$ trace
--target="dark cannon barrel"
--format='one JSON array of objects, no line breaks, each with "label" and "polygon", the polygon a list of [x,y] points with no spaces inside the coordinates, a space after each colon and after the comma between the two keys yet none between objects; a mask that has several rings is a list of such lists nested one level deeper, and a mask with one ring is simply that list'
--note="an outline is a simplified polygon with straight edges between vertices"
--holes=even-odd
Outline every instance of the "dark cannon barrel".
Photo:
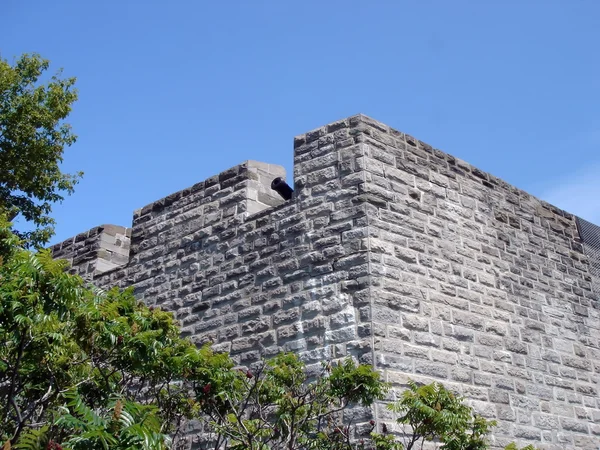
[{"label": "dark cannon barrel", "polygon": [[290,200],[293,194],[293,190],[281,177],[277,177],[272,181],[271,185],[271,189],[275,190],[284,200]]}]

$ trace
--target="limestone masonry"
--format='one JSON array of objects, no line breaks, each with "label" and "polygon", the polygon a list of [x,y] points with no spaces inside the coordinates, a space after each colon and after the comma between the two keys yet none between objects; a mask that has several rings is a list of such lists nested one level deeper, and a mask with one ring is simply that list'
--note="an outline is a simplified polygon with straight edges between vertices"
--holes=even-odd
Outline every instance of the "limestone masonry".
[{"label": "limestone masonry", "polygon": [[[300,135],[294,139],[294,198],[285,202],[269,187],[273,178],[285,175],[283,167],[249,161],[135,211],[131,228],[103,225],[53,247],[54,256],[71,260],[75,271],[102,287],[133,285],[137,296],[148,304],[174,311],[184,333],[198,343],[213,342],[215,349],[228,352],[244,366],[283,350],[298,352],[310,367],[326,359],[349,355],[374,366],[397,388],[405,385],[408,378],[426,382],[437,380],[468,398],[478,413],[498,421],[493,444],[500,447],[512,441],[548,449],[600,449],[600,228],[575,217],[422,142],[360,114]],[[372,414],[393,429],[388,413],[381,404]]]}]

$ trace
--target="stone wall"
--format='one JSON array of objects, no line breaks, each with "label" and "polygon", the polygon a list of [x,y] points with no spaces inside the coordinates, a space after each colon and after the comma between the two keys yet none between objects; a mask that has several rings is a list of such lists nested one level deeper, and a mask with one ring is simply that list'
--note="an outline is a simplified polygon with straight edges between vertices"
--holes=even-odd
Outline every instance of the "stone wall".
[{"label": "stone wall", "polygon": [[91,277],[115,269],[123,267],[129,262],[131,229],[113,225],[101,225],[53,246],[52,251],[55,258],[68,260],[71,265],[71,272],[86,277]]},{"label": "stone wall", "polygon": [[[295,198],[285,203],[268,187],[273,178],[285,175],[281,167],[250,161],[143,208],[134,214],[129,261],[124,266],[103,273],[99,267],[91,277],[98,286],[134,286],[137,297],[150,304],[173,310],[187,335],[199,344],[211,341],[217,349],[229,351],[240,364],[250,365],[263,356],[287,350],[297,351],[312,369],[325,359],[348,355],[375,366],[397,389],[405,386],[408,378],[426,382],[437,380],[466,396],[478,412],[499,422],[493,441],[498,447],[514,440],[550,449],[598,448],[600,444],[600,319],[598,298],[593,289],[594,275],[574,217],[416,139],[359,114],[294,138]],[[384,408],[373,411],[378,421],[394,426]],[[72,260],[78,272],[89,273],[88,259]],[[82,241],[94,243],[94,233]]]},{"label": "stone wall", "polygon": [[[357,237],[364,235],[366,220],[365,204],[357,201],[358,187],[354,169],[342,170],[342,158],[351,158],[355,148],[346,123],[339,131],[334,124],[324,139],[346,136],[346,150],[338,155],[339,146],[329,145],[317,152],[299,151],[296,158],[297,184],[296,199],[286,203],[268,187],[273,178],[286,175],[281,167],[272,166],[254,189],[248,187],[252,166],[263,163],[251,163],[236,167],[191,188],[165,198],[143,208],[134,214],[130,264],[123,269],[95,276],[94,282],[102,286],[134,286],[136,295],[150,305],[172,310],[182,325],[184,333],[200,345],[210,340],[217,350],[228,351],[239,364],[250,364],[282,350],[302,352],[305,361],[316,369],[324,359],[353,354],[371,361],[370,338],[364,344],[360,339],[371,336],[368,323],[361,323],[355,305],[367,299],[368,269],[367,249]],[[254,199],[267,197],[261,212]]]},{"label": "stone wall", "polygon": [[[368,241],[373,289],[370,306],[375,346],[375,363],[390,382],[402,386],[408,378],[425,381],[436,379],[471,399],[475,409],[485,417],[497,419],[496,444],[505,445],[516,438],[554,444],[556,448],[597,448],[600,443],[598,388],[600,381],[600,326],[598,302],[592,290],[590,271],[573,217],[492,176],[382,124],[364,119],[361,165],[367,173],[365,187],[375,208],[368,215]],[[379,418],[388,418],[385,409],[378,410]]]}]

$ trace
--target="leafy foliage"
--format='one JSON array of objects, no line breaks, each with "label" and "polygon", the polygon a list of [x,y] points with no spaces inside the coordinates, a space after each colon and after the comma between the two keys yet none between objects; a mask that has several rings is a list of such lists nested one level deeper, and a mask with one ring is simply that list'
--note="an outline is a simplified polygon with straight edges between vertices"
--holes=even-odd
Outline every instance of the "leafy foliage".
[{"label": "leafy foliage", "polygon": [[62,406],[62,415],[54,422],[55,426],[60,427],[67,437],[64,445],[74,450],[97,449],[124,449],[139,448],[160,450],[170,445],[170,439],[162,434],[158,411],[155,405],[146,405],[117,398],[108,403],[108,408],[101,411],[102,415],[92,409],[86,405],[77,391],[73,390],[64,394],[68,401],[67,406]]},{"label": "leafy foliage", "polygon": [[[211,386],[203,391],[208,395],[199,417],[211,432],[205,434],[205,448],[237,450],[409,450],[423,447],[424,442],[433,441],[440,450],[483,450],[489,448],[487,437],[495,423],[475,414],[465,402],[438,382],[420,386],[410,380],[408,390],[403,392],[399,401],[389,404],[388,408],[397,415],[397,424],[406,427],[403,433],[375,432],[376,423],[371,419],[369,425],[353,423],[350,415],[346,414],[349,407],[369,409],[377,400],[382,400],[389,387],[370,366],[358,365],[349,359],[333,363],[324,363],[321,374],[313,379],[307,377],[304,365],[294,354],[283,353],[264,363],[255,372],[241,371],[234,387],[230,385],[227,390],[214,392],[221,400],[222,409],[211,406]],[[519,450],[512,443],[506,450]],[[535,450],[531,445],[522,450]]]},{"label": "leafy foliage", "polygon": [[[511,443],[505,447],[505,450],[519,450],[517,445],[515,443]],[[536,448],[532,445],[528,445],[520,449],[521,450],[536,450]]]},{"label": "leafy foliage", "polygon": [[293,353],[283,353],[263,364],[254,372],[241,371],[236,385],[237,389],[221,393],[227,407],[223,409],[204,408],[209,428],[215,431],[210,442],[212,448],[225,448],[234,450],[251,449],[345,449],[354,448],[350,426],[344,420],[343,411],[353,404],[367,406],[383,396],[388,386],[382,382],[378,373],[368,366],[355,364],[350,358],[335,364],[324,364],[322,373],[312,381],[307,377],[304,365]]},{"label": "leafy foliage", "polygon": [[487,437],[495,423],[473,413],[472,409],[464,403],[463,399],[455,395],[438,382],[420,386],[410,380],[409,388],[403,392],[400,400],[389,405],[389,409],[399,415],[397,422],[402,425],[408,425],[410,431],[404,433],[405,437],[402,448],[408,450],[421,446],[423,441],[430,441],[437,440],[442,444],[440,448],[444,450],[483,450],[488,448]]},{"label": "leafy foliage", "polygon": [[36,227],[33,232],[21,233],[30,243],[36,245],[46,243],[53,232],[54,221],[50,216],[52,203],[63,200],[63,195],[71,193],[81,174],[63,174],[60,169],[64,148],[74,143],[76,139],[69,125],[64,122],[77,98],[74,78],[61,78],[60,71],[45,83],[40,82],[50,63],[36,54],[30,55],[24,54],[11,66],[6,60],[0,59],[0,169],[0,211],[12,219],[20,215]]},{"label": "leafy foliage", "polygon": [[5,222],[0,224],[0,338],[3,343],[0,349],[0,438],[20,448],[36,448],[35,443],[65,443],[71,448],[159,448],[167,446],[166,433],[176,434],[183,420],[196,414],[193,391],[196,386],[211,383],[216,386],[227,377],[233,364],[227,355],[216,355],[208,348],[198,349],[189,341],[180,338],[180,331],[171,314],[157,308],[151,309],[136,301],[130,290],[104,292],[87,287],[80,277],[65,273],[65,261],[54,261],[48,251],[30,252],[20,247],[18,239]]}]

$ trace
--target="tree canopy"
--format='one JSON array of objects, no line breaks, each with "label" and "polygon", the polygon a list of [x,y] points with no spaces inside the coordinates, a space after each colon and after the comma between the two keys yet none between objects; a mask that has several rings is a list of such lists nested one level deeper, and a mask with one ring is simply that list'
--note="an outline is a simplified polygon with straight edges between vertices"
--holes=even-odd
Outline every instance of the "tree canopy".
[{"label": "tree canopy", "polygon": [[78,95],[75,87],[75,78],[61,78],[61,71],[45,80],[45,73],[49,68],[50,63],[36,54],[24,54],[12,64],[0,58],[0,210],[11,220],[19,217],[33,225],[33,231],[21,231],[20,235],[33,245],[45,244],[53,233],[54,221],[50,215],[52,204],[63,200],[65,194],[70,194],[82,173],[68,174],[62,173],[60,165],[63,160],[64,149],[75,142],[76,136],[72,133],[70,125],[65,122]]},{"label": "tree canopy", "polygon": [[20,247],[18,239],[5,225],[0,227],[2,255],[0,270],[0,345],[0,406],[1,438],[21,448],[38,448],[35,443],[57,443],[73,449],[118,448],[166,448],[169,441],[167,434],[175,431],[181,419],[193,411],[186,394],[173,383],[183,372],[198,373],[193,381],[217,380],[210,371],[217,367],[225,370],[230,365],[229,358],[213,356],[209,349],[198,349],[188,341],[180,339],[179,330],[171,315],[158,309],[152,310],[135,300],[130,290],[104,292],[88,287],[81,278],[65,273],[66,262],[53,260],[48,250],[33,253]]}]

